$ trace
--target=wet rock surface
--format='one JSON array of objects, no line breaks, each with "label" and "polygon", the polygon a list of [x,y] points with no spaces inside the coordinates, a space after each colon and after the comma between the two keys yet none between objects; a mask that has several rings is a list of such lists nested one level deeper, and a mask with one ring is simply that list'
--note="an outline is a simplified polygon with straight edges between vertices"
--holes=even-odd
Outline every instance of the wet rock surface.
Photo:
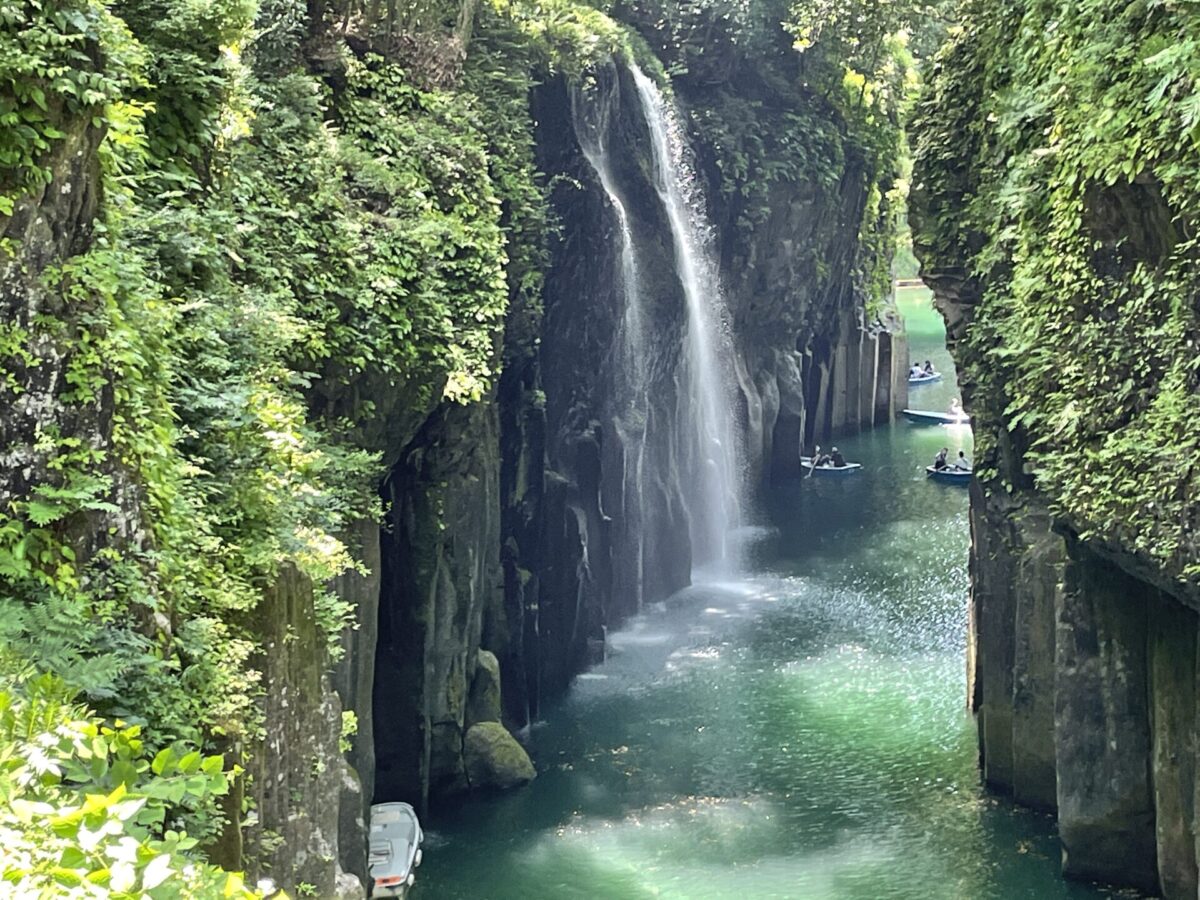
[{"label": "wet rock surface", "polygon": [[471,788],[479,790],[493,789],[506,790],[531,781],[536,775],[536,771],[526,751],[499,722],[481,722],[468,729],[465,737],[463,751],[468,781]]}]

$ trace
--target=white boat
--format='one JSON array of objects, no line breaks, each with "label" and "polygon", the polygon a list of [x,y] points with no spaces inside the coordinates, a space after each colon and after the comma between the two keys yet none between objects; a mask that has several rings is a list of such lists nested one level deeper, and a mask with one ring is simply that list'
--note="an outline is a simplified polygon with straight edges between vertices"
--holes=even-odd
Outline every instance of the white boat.
[{"label": "white boat", "polygon": [[948,466],[939,469],[931,465],[926,467],[927,476],[934,480],[946,483],[965,485],[969,484],[972,474],[972,470]]},{"label": "white boat", "polygon": [[915,424],[924,425],[963,425],[970,424],[970,416],[964,412],[955,413],[910,409],[902,409],[902,414]]},{"label": "white boat", "polygon": [[814,474],[827,475],[845,475],[860,471],[862,467],[861,463],[848,462],[843,466],[836,466],[829,464],[818,466],[814,469],[812,456],[803,456],[800,458],[801,466]]},{"label": "white boat", "polygon": [[911,385],[918,385],[936,382],[942,380],[943,376],[942,373],[934,372],[935,373],[923,374],[918,376],[910,375],[907,382]]},{"label": "white boat", "polygon": [[371,810],[368,869],[372,880],[371,898],[404,897],[415,880],[414,870],[422,861],[422,849],[423,833],[413,807],[407,803],[392,802],[372,805]]}]

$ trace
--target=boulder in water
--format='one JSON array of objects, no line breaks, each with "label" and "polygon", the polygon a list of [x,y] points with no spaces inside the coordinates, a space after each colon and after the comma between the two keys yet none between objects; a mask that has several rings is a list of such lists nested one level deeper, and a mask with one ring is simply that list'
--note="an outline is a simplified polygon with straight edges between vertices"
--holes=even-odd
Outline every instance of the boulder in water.
[{"label": "boulder in water", "polygon": [[509,789],[528,782],[536,776],[536,771],[526,751],[500,722],[482,722],[469,727],[464,740],[464,759],[468,780],[472,789]]}]

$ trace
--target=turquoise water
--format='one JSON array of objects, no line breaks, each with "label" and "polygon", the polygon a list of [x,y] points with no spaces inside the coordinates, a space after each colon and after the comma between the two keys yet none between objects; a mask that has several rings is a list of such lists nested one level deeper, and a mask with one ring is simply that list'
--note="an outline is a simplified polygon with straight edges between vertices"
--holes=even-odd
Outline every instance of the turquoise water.
[{"label": "turquoise water", "polygon": [[[865,464],[858,477],[798,479],[772,493],[761,529],[746,529],[747,577],[694,587],[649,610],[612,637],[609,660],[584,676],[529,737],[541,775],[528,788],[499,798],[473,799],[427,823],[429,836],[413,900],[548,900],[560,898],[913,898],[1079,898],[1105,895],[1061,880],[1051,821],[983,795],[978,785],[974,725],[964,709],[967,528],[965,490],[927,482],[922,469],[940,446],[970,449],[970,432],[898,425],[839,442],[847,457]],[[951,373],[939,322],[914,293],[906,300],[913,354]],[[911,405],[942,410],[955,391],[952,379],[914,391]]]}]

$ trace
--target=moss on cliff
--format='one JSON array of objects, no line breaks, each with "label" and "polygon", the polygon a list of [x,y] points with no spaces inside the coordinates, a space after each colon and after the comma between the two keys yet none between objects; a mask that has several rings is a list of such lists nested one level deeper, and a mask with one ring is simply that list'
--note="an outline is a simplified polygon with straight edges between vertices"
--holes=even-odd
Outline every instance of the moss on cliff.
[{"label": "moss on cliff", "polygon": [[1093,1],[1074,5],[968,3],[959,29],[938,58],[913,127],[918,138],[913,209],[922,268],[943,299],[971,317],[958,349],[971,389],[982,475],[995,491],[1033,484],[1049,498],[1054,514],[1085,536],[1137,562],[1178,588],[1200,586],[1200,560],[1195,499],[1200,486],[1194,461],[1200,440],[1200,372],[1196,297],[1200,288],[1193,218],[1200,205],[1197,142],[1196,74],[1200,51],[1194,17],[1171,5]]}]

